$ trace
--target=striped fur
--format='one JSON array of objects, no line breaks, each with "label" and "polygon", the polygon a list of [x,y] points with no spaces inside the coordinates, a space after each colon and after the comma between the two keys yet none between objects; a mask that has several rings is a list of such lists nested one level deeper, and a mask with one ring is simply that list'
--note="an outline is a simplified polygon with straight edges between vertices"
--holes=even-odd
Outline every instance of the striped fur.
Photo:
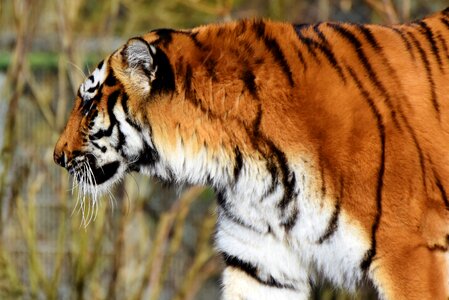
[{"label": "striped fur", "polygon": [[404,25],[385,26],[336,23],[292,24],[255,20],[205,26],[189,30],[160,29],[133,39],[102,62],[81,87],[68,123],[55,148],[55,161],[75,174],[83,174],[82,164],[90,166],[90,175],[76,177],[97,192],[104,192],[128,172],[137,171],[172,182],[209,185],[216,190],[218,202],[218,218],[216,244],[227,265],[223,278],[223,295],[225,299],[308,299],[311,284],[320,273],[336,285],[351,289],[368,280],[373,283],[381,299],[447,299],[449,295],[449,271],[447,250],[449,245],[449,155],[449,9],[430,17]]}]

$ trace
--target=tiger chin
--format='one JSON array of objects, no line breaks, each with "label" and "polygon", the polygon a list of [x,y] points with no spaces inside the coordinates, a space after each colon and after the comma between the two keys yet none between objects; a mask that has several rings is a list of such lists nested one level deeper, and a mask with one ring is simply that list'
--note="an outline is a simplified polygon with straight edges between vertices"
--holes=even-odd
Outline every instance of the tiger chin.
[{"label": "tiger chin", "polygon": [[449,230],[449,14],[447,10],[408,24],[388,26],[336,23],[298,24],[279,23],[263,20],[246,20],[185,30],[160,29],[132,39],[101,62],[91,76],[81,85],[66,127],[54,148],[54,161],[69,170],[79,184],[103,193],[129,172],[136,171],[172,182],[208,185],[216,191],[218,206],[216,245],[227,265],[223,275],[223,299],[309,299],[312,283],[321,275],[336,286],[353,290],[367,282],[374,285],[380,299],[449,299],[448,254]]}]

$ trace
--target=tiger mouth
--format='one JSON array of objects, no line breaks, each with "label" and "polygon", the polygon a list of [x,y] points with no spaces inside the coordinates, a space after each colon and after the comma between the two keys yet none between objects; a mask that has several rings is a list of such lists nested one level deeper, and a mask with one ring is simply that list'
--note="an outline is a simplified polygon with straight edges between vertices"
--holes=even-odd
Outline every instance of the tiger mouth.
[{"label": "tiger mouth", "polygon": [[120,165],[119,161],[114,161],[103,166],[91,168],[94,176],[95,182],[98,185],[104,183],[115,175]]},{"label": "tiger mouth", "polygon": [[79,182],[85,181],[83,173],[89,172],[89,175],[93,175],[93,180],[90,182],[96,185],[99,185],[107,181],[113,177],[117,172],[117,171],[120,166],[120,161],[114,161],[106,164],[102,166],[98,166],[90,160],[88,160],[89,169],[85,169],[80,166],[69,168],[68,170],[71,175],[76,177],[76,180]]}]

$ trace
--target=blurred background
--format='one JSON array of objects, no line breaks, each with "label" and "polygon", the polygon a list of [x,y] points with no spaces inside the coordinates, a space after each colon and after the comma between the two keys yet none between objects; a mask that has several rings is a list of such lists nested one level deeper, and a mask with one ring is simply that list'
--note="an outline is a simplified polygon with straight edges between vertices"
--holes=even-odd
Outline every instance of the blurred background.
[{"label": "blurred background", "polygon": [[[442,9],[449,5],[447,0],[168,0],[122,0],[100,1],[76,0],[0,0],[0,299],[206,299],[218,299],[220,290],[220,273],[223,267],[220,257],[214,252],[212,236],[215,222],[215,197],[212,191],[198,187],[179,189],[165,187],[151,179],[134,174],[126,178],[112,194],[103,198],[96,219],[86,226],[76,204],[76,190],[72,191],[70,178],[66,172],[53,163],[52,154],[54,145],[69,113],[78,86],[104,55],[110,53],[129,38],[159,27],[187,28],[207,23],[228,21],[240,18],[263,17],[300,23],[330,20],[387,24],[411,20]],[[329,288],[326,283],[320,283],[314,289],[313,299],[376,299],[375,295],[369,287],[352,294]]]}]

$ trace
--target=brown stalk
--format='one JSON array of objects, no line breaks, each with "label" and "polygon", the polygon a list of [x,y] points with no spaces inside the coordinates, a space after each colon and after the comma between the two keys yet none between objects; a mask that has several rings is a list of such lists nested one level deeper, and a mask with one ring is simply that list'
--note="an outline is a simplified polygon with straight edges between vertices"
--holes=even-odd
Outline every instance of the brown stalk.
[{"label": "brown stalk", "polygon": [[[10,174],[15,152],[15,147],[17,143],[15,132],[17,113],[20,97],[22,96],[25,84],[24,67],[26,63],[26,56],[30,49],[31,41],[33,38],[37,23],[40,16],[40,0],[18,0],[14,2],[14,17],[16,28],[16,40],[12,62],[8,71],[5,89],[0,96],[7,98],[8,106],[6,116],[4,132],[3,146],[0,150],[0,157],[4,163],[3,170],[0,174],[0,200],[4,202],[7,188],[10,184]],[[3,226],[0,222],[0,234],[2,231]],[[9,203],[13,200],[9,198]],[[2,214],[0,206],[0,216]]]},{"label": "brown stalk", "polygon": [[193,202],[204,190],[204,188],[198,187],[193,187],[187,191],[178,199],[173,203],[169,211],[162,214],[158,222],[156,233],[148,258],[145,265],[144,272],[140,285],[135,295],[134,295],[129,299],[137,300],[142,299],[144,292],[148,286],[149,286],[156,291],[152,291],[152,298],[157,297],[160,291],[161,285],[159,276],[164,262],[165,254],[165,249],[168,242],[170,233],[174,223],[176,216],[179,212],[180,208]]},{"label": "brown stalk", "polygon": [[385,22],[389,24],[395,24],[399,23],[400,19],[394,4],[391,0],[365,0],[366,3],[375,11],[380,15],[384,21]]},{"label": "brown stalk", "polygon": [[119,224],[118,234],[115,243],[114,249],[114,253],[112,265],[112,271],[111,278],[109,283],[107,295],[106,299],[117,299],[116,293],[116,289],[119,276],[119,273],[122,268],[123,264],[124,253],[125,233],[126,225],[128,224],[129,218],[131,214],[127,212],[127,207],[124,202],[121,206],[122,209]]},{"label": "brown stalk", "polygon": [[[174,299],[177,300],[183,300],[192,299],[198,290],[201,284],[200,283],[207,279],[204,275],[203,271],[208,262],[212,259],[215,253],[211,244],[211,237],[213,233],[216,221],[216,217],[214,214],[210,213],[206,218],[201,227],[200,233],[198,238],[196,254],[192,263],[188,270],[180,289],[177,293]],[[212,268],[211,275],[218,271],[218,264],[215,265],[216,269]],[[191,289],[196,286],[198,289]],[[213,203],[214,207],[215,203]]]}]

